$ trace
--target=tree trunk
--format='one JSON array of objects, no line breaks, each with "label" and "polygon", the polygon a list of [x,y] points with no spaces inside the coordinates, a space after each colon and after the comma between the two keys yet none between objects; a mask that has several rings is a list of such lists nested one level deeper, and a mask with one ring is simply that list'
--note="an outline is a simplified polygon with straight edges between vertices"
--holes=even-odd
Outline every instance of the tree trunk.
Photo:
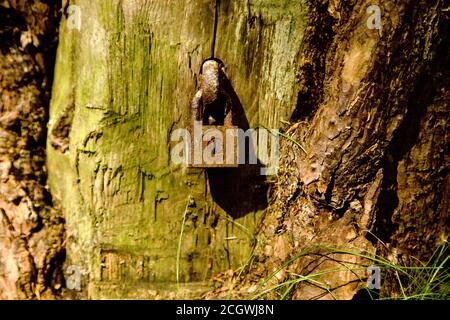
[{"label": "tree trunk", "polygon": [[[384,1],[376,6],[369,1],[295,1],[265,0],[219,1],[215,56],[223,61],[236,107],[233,124],[243,129],[261,127],[282,129],[280,167],[277,178],[260,176],[258,166],[241,165],[237,168],[206,169],[185,167],[171,162],[171,134],[178,128],[189,128],[191,102],[199,87],[201,63],[210,56],[214,32],[214,0],[181,1],[93,1],[63,1],[49,119],[46,156],[51,197],[46,186],[46,174],[42,166],[45,153],[46,92],[51,74],[41,61],[51,61],[51,51],[43,51],[53,36],[42,36],[48,26],[42,16],[52,16],[48,23],[55,23],[57,8],[42,4],[30,17],[0,34],[12,41],[1,54],[2,84],[0,112],[0,298],[51,297],[59,294],[61,267],[65,271],[67,294],[73,298],[153,298],[196,297],[215,288],[211,278],[221,273],[243,283],[232,292],[239,298],[253,291],[254,284],[274,272],[273,286],[290,279],[291,275],[306,275],[345,266],[347,270],[324,274],[316,285],[298,283],[288,297],[296,299],[317,298],[352,298],[361,287],[366,270],[351,271],[349,266],[364,263],[362,256],[344,254],[344,250],[386,257],[394,262],[428,258],[438,244],[448,237],[449,225],[448,193],[449,175],[448,129],[449,101],[448,9],[442,1]],[[19,1],[0,1],[1,15],[32,11]],[[21,50],[26,34],[27,24],[33,43]],[[383,289],[390,295],[396,292],[385,277]],[[56,202],[60,202],[65,220],[65,232]],[[342,250],[331,255],[322,245]],[[220,297],[229,287],[209,293]],[[232,271],[239,268],[243,271],[237,279]]]},{"label": "tree trunk", "polygon": [[[259,259],[270,264],[281,265],[299,253],[316,245],[325,245],[358,253],[368,252],[389,258],[392,263],[413,263],[415,258],[424,261],[430,257],[437,245],[447,239],[449,230],[448,186],[449,178],[448,124],[449,110],[449,59],[448,14],[443,1],[384,1],[381,5],[381,30],[368,28],[366,8],[372,5],[371,1],[326,1],[315,5],[310,13],[298,70],[302,85],[292,119],[295,123],[287,131],[307,148],[307,155],[288,141],[283,144],[280,176],[276,193],[276,202],[265,221],[265,226],[259,238]],[[327,287],[301,283],[293,291],[291,298],[350,298],[364,283],[357,280],[365,278],[365,270],[351,272],[349,266],[361,263],[363,259],[357,255],[340,254],[328,255],[323,248],[297,259],[293,264],[279,272],[276,280],[280,283],[290,278],[288,271],[304,275],[346,266],[349,270],[325,274],[321,280]],[[383,290],[389,294],[395,294],[397,289],[385,276]]]},{"label": "tree trunk", "polygon": [[47,186],[45,164],[46,126],[48,118],[48,107],[57,37],[58,7],[55,3],[40,1],[18,1],[0,1],[0,158],[0,299],[16,299],[51,298],[59,294],[63,285],[62,263],[65,255],[63,243],[64,237],[63,217],[57,205],[52,199]]}]

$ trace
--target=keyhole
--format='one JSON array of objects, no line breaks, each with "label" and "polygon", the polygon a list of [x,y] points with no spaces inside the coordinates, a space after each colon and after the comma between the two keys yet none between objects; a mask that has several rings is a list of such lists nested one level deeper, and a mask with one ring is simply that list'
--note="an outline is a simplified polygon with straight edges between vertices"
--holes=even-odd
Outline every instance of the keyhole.
[{"label": "keyhole", "polygon": [[214,136],[210,141],[210,144],[211,142],[213,146],[212,153],[214,156],[216,152],[216,140]]}]

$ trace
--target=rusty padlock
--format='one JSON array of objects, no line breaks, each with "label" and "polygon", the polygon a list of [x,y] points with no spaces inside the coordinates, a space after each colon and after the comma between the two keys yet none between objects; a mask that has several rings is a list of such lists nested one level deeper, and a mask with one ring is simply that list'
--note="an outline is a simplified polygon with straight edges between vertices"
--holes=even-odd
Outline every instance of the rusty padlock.
[{"label": "rusty padlock", "polygon": [[224,80],[226,76],[223,62],[215,58],[211,58],[203,61],[200,71],[200,88],[193,99],[191,109],[191,155],[190,167],[203,168],[238,167],[238,148],[237,127],[233,125],[233,107],[232,100],[225,88],[224,84]]}]

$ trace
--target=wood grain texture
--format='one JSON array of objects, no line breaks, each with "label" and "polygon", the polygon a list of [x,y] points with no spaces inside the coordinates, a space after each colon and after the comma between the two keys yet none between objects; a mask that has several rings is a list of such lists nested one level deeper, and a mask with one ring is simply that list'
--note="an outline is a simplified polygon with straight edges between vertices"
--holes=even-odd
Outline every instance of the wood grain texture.
[{"label": "wood grain texture", "polygon": [[[50,117],[50,131],[56,125],[70,104],[75,104],[68,151],[63,153],[49,146],[48,162],[51,185],[62,200],[67,222],[67,265],[77,265],[81,267],[83,288],[79,296],[100,297],[150,297],[154,294],[174,290],[177,246],[183,216],[186,212],[186,222],[181,251],[181,279],[192,292],[212,275],[239,266],[247,260],[254,242],[254,234],[261,219],[261,211],[267,204],[267,189],[262,178],[247,169],[207,172],[173,165],[170,160],[170,134],[175,129],[189,127],[190,102],[198,88],[198,74],[202,61],[209,57],[214,11],[214,1],[90,1],[80,0],[72,3],[80,6],[82,17],[81,30],[67,30],[65,18],[62,23]],[[295,72],[305,25],[306,8],[301,1],[221,1],[216,48],[216,56],[226,64],[229,80],[241,105],[239,123],[245,127],[263,125],[278,129],[281,119],[288,119],[296,104],[298,79]]]}]

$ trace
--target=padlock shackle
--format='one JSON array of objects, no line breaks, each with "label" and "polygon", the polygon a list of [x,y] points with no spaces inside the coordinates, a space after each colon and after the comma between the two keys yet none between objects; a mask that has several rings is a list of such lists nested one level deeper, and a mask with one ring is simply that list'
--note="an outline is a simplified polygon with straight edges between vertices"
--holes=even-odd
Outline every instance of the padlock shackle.
[{"label": "padlock shackle", "polygon": [[200,69],[200,74],[202,74],[202,72],[203,66],[205,62],[210,61],[212,60],[217,62],[218,63],[220,67],[224,67],[225,66],[223,62],[223,61],[218,58],[213,57],[212,59],[211,57],[206,59],[202,62]]}]

